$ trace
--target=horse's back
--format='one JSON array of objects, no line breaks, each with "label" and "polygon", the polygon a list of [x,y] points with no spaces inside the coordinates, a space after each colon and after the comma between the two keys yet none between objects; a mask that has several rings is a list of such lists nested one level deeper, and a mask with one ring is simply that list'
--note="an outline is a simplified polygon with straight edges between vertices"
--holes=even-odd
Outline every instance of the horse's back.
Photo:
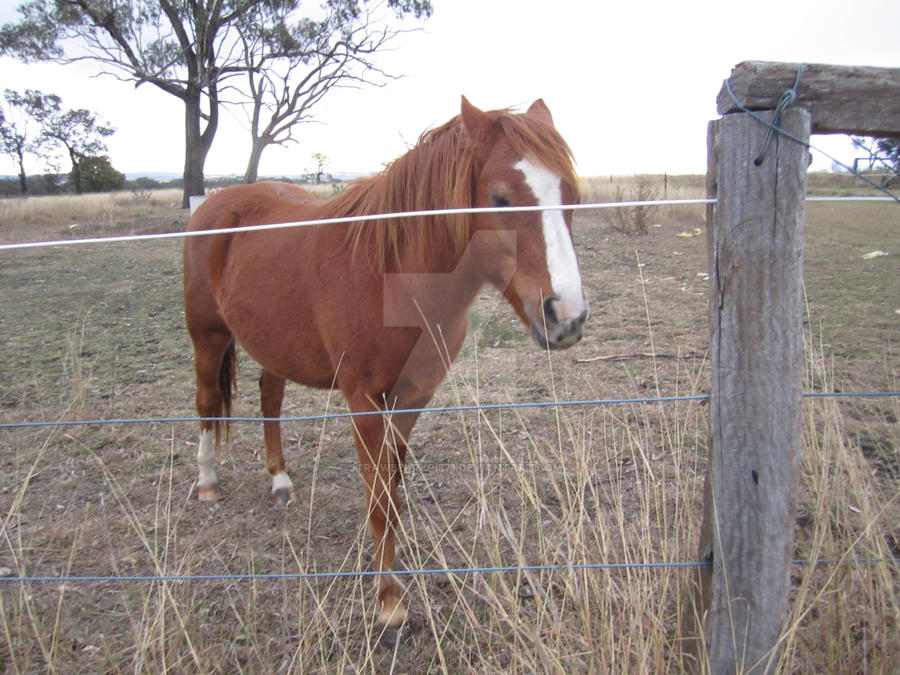
[{"label": "horse's back", "polygon": [[212,194],[201,204],[188,223],[187,231],[195,231],[209,229],[219,229],[239,225],[262,224],[276,222],[294,210],[322,205],[323,200],[308,190],[292,184],[278,181],[268,181],[257,183],[232,186]]},{"label": "horse's back", "polygon": [[[187,226],[188,231],[203,231],[302,220],[325,201],[309,191],[288,183],[276,181],[232,186],[212,194],[205,200],[191,217]],[[217,276],[231,243],[232,234],[187,237],[184,247],[184,267],[186,283],[190,282],[189,277],[206,285],[210,279],[216,286]]]},{"label": "horse's back", "polygon": [[[284,222],[303,219],[304,215],[324,202],[312,192],[291,184],[276,181],[232,186],[212,194],[203,202],[191,217],[187,227],[188,231],[205,231],[252,225]],[[218,287],[233,235],[224,234],[209,236],[195,236],[186,238],[184,246],[184,278],[185,306],[189,328],[203,329],[206,325],[221,329],[221,318],[214,291]]]}]

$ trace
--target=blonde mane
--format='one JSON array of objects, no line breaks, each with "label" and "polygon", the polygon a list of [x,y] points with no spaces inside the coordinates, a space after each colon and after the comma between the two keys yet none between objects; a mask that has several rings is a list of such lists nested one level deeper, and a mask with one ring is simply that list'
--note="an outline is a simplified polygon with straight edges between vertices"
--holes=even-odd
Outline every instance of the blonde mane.
[{"label": "blonde mane", "polygon": [[[424,133],[413,148],[390,164],[380,174],[355,181],[342,193],[325,204],[327,211],[345,216],[472,207],[478,171],[480,164],[477,148],[490,146],[496,138],[478,139],[477,147],[467,136],[458,115],[442,126]],[[449,251],[455,260],[468,244],[472,215],[455,214],[451,216],[404,218],[355,223],[348,228],[348,242],[355,256],[364,252],[378,271],[417,271],[435,258],[435,252],[445,255]],[[513,113],[505,109],[487,112],[493,121],[491,133],[504,135],[518,155],[534,159],[561,177],[564,182],[578,191],[570,149],[555,129],[534,116]]]}]

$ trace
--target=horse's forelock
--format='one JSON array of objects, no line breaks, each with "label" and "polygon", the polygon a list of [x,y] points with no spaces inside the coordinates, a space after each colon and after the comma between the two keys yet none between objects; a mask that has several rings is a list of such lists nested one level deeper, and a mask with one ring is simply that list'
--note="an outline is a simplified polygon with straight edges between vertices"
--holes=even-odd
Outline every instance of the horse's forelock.
[{"label": "horse's forelock", "polygon": [[574,168],[572,152],[567,144],[553,126],[534,115],[519,115],[508,114],[498,117],[503,134],[512,146],[515,152],[523,158],[527,158],[540,164],[559,176],[563,182],[577,190],[577,179]]}]

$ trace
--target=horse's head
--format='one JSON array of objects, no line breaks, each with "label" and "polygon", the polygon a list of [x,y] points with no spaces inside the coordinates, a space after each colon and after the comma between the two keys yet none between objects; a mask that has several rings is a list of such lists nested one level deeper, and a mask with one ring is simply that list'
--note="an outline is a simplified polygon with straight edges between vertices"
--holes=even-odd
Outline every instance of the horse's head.
[{"label": "horse's head", "polygon": [[475,215],[473,241],[479,241],[474,252],[479,268],[502,292],[540,345],[554,349],[567,348],[579,341],[588,312],[571,235],[571,211],[558,209],[524,212],[511,208],[521,206],[556,206],[577,203],[579,199],[568,147],[555,130],[549,110],[541,99],[533,103],[525,114],[487,113],[475,108],[463,97],[461,115],[463,128],[478,157],[473,206],[510,209]]}]

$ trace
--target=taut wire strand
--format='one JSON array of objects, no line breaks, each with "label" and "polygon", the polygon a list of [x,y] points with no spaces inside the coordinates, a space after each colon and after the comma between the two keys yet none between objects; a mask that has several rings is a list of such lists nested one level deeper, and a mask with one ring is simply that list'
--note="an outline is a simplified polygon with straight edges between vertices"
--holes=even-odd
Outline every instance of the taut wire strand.
[{"label": "taut wire strand", "polygon": [[[274,418],[257,416],[219,417],[175,416],[171,417],[38,421],[0,423],[0,429],[14,429],[44,427],[141,424],[195,423],[204,421],[241,423],[245,422],[260,423],[269,421],[290,422],[310,422],[370,416],[381,416],[408,413],[422,414],[494,410],[602,405],[661,403],[692,401],[704,403],[710,399],[706,394],[693,395],[562,401],[549,401],[464,405],[428,408],[332,413],[303,416],[289,416]],[[812,392],[801,394],[805,398],[865,398],[900,397],[900,391],[864,391],[860,392]]]},{"label": "taut wire strand", "polygon": [[[515,211],[524,212],[550,210],[586,210],[624,208],[641,206],[654,207],[659,206],[704,205],[716,203],[716,199],[708,198],[605,202],[551,206],[487,207],[409,212],[291,222],[196,231],[184,231],[103,237],[24,242],[0,244],[0,251],[85,245],[149,241],[269,230],[286,228],[357,222],[376,221],[385,219],[451,215],[461,213],[475,214],[502,211],[508,212]],[[806,201],[859,201],[864,202],[899,201],[893,194],[872,183],[881,190],[887,193],[888,197],[867,196],[849,197],[808,197]]]},{"label": "taut wire strand", "polygon": [[[711,566],[712,561],[674,561],[670,562],[600,563],[584,563],[458,568],[429,568],[412,570],[321,572],[174,575],[88,576],[16,576],[0,577],[0,584],[23,583],[117,583],[125,582],[136,583],[145,582],[160,583],[219,581],[273,580],[277,581],[364,578],[388,575],[399,576],[463,574],[481,573],[486,574],[555,571],[629,570],[638,569],[663,569]],[[840,559],[797,560],[790,561],[794,565],[857,564],[900,564],[900,558],[870,558]]]},{"label": "taut wire strand", "polygon": [[483,207],[452,209],[441,209],[333,218],[224,228],[209,230],[183,231],[137,235],[127,235],[106,237],[25,242],[0,245],[0,251],[30,248],[52,247],[182,238],[269,230],[276,229],[346,223],[368,222],[388,219],[451,215],[456,214],[476,214],[498,212],[532,212],[550,210],[583,210],[656,205],[699,205],[712,203],[716,200],[705,198],[691,199],[589,203],[585,204]]}]

